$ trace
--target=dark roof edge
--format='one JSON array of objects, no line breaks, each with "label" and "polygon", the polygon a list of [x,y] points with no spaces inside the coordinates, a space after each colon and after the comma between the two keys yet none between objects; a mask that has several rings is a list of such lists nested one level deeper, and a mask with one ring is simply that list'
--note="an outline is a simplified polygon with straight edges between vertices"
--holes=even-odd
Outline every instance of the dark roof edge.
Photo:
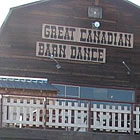
[{"label": "dark roof edge", "polygon": [[1,32],[4,26],[12,12],[12,10],[10,9],[7,15],[2,24],[0,28],[0,35],[1,33]]},{"label": "dark roof edge", "polygon": [[140,6],[128,0],[122,0],[133,6],[140,9]]},{"label": "dark roof edge", "polygon": [[[53,0],[39,0],[41,1],[30,2],[32,3],[25,4],[18,6],[10,8],[9,12],[4,21],[2,25],[1,24],[0,33],[1,35],[1,32],[3,28],[3,27],[7,21],[9,16],[11,15],[12,11],[13,10],[26,7],[38,4],[51,1]],[[124,0],[122,1],[126,2],[131,5],[139,9],[140,9],[140,6],[135,4],[132,2],[128,0]]]},{"label": "dark roof edge", "polygon": [[6,23],[13,10],[14,10],[26,7],[38,4],[50,1],[52,0],[40,0],[42,1],[37,1],[25,4],[18,6],[17,6],[10,8],[8,13],[0,28],[0,35],[2,31],[4,26]]}]

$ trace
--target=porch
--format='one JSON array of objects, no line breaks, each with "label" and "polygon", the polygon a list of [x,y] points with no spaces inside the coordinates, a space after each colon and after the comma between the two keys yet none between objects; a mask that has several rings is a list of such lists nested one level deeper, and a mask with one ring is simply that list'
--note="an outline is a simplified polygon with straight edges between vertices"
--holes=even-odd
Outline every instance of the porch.
[{"label": "porch", "polygon": [[1,115],[0,120],[0,124],[2,128],[26,128],[30,129],[31,128],[61,130],[68,131],[73,132],[71,131],[78,132],[105,132],[131,134],[140,134],[140,107],[138,104],[118,102],[113,102],[105,101],[80,99],[76,98],[48,97],[27,96],[17,95],[1,94],[0,115]]}]

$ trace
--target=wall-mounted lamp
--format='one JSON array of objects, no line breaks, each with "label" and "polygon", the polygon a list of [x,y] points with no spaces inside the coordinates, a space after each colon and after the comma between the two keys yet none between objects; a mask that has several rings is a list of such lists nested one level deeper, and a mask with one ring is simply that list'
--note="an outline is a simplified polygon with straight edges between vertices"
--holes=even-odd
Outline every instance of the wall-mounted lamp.
[{"label": "wall-mounted lamp", "polygon": [[50,58],[51,59],[54,61],[55,61],[56,65],[56,68],[59,69],[61,68],[61,66],[57,60],[55,59],[53,55],[51,55]]},{"label": "wall-mounted lamp", "polygon": [[126,65],[125,61],[122,61],[122,63],[125,67],[127,70],[127,74],[130,75],[131,74],[131,70],[127,64]]},{"label": "wall-mounted lamp", "polygon": [[92,29],[98,29],[101,25],[99,21],[94,21],[96,22],[92,22]]}]

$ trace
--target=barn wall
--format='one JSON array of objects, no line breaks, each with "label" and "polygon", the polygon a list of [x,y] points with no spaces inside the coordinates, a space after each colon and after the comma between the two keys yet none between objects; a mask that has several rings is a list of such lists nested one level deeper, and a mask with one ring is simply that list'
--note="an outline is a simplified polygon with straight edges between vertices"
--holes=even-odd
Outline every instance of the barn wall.
[{"label": "barn wall", "polygon": [[[53,1],[48,1],[20,7],[12,9],[8,17],[1,30],[0,37],[0,74],[3,75],[29,76],[32,77],[47,77],[51,82],[73,84],[77,85],[92,86],[123,87],[124,88],[136,88],[138,95],[137,100],[139,100],[139,93],[140,85],[139,87],[140,77],[140,46],[140,42],[139,38],[140,34],[140,17],[139,19],[140,12],[139,8],[137,8],[128,3],[121,0],[114,1],[112,0],[100,0],[98,6],[103,8],[103,18],[99,19],[89,18],[87,15],[88,6],[95,6],[94,0],[70,0],[72,1],[64,0],[51,0]],[[91,29],[91,23],[96,20],[101,21],[101,26],[98,30],[102,30],[116,32],[130,33],[134,35],[134,41],[133,48],[117,47],[105,45],[85,43],[69,41],[65,41],[49,39],[42,39],[42,24],[51,24],[63,26],[68,26],[80,28],[86,28]],[[57,59],[63,68],[58,70],[55,66],[55,62],[49,58],[41,57],[36,56],[36,41],[51,43],[70,45],[79,46],[89,47],[104,48],[106,49],[106,63],[96,63],[88,61],[77,61],[73,60]],[[124,60],[130,68],[131,68],[132,73],[127,75],[127,70],[122,63]]]}]

